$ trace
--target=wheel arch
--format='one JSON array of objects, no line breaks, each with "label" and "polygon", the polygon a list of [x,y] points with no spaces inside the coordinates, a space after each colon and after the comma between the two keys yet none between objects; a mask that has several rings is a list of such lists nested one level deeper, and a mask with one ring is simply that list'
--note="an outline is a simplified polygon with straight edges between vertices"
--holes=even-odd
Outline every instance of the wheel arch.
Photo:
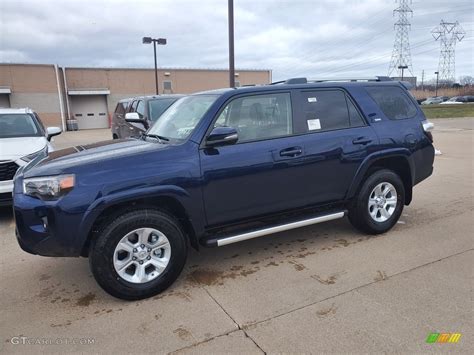
[{"label": "wheel arch", "polygon": [[414,173],[413,163],[410,158],[409,151],[402,150],[398,152],[393,152],[389,154],[372,156],[367,158],[361,165],[352,182],[347,195],[347,200],[354,198],[365,180],[374,170],[388,169],[393,171],[399,175],[404,185],[405,193],[405,205],[409,205],[412,200],[412,194]]},{"label": "wheel arch", "polygon": [[180,223],[192,247],[198,250],[199,246],[195,230],[190,218],[183,204],[175,196],[163,194],[156,196],[144,196],[128,199],[124,201],[118,201],[108,204],[95,215],[89,223],[89,227],[81,247],[81,256],[87,257],[89,253],[91,245],[101,229],[102,225],[108,220],[127,212],[139,209],[155,209],[169,214],[177,219]]}]

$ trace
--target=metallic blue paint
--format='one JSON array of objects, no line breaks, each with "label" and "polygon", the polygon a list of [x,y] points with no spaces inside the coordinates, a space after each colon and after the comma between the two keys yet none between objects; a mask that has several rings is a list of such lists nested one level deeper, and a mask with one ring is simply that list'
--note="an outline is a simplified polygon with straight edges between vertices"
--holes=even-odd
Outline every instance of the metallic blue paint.
[{"label": "metallic blue paint", "polygon": [[[87,242],[94,224],[104,211],[120,204],[129,204],[142,199],[149,201],[164,197],[172,199],[182,207],[192,228],[195,245],[208,229],[284,211],[339,202],[347,203],[355,194],[369,168],[387,158],[402,158],[409,165],[411,185],[415,184],[431,175],[434,155],[433,146],[420,127],[424,116],[420,108],[415,118],[393,121],[388,119],[367,93],[361,83],[323,83],[317,84],[264,86],[206,92],[219,96],[186,141],[179,144],[161,144],[153,140],[117,140],[70,148],[52,153],[46,158],[20,169],[14,182],[14,207],[19,243],[28,252],[51,256],[79,256]],[[205,147],[205,139],[215,118],[228,101],[238,96],[258,93],[291,92],[293,117],[303,114],[295,99],[300,89],[335,88],[343,90],[350,95],[367,122],[366,126],[332,131],[294,135],[273,139],[215,147]],[[73,190],[56,201],[44,201],[22,194],[23,178],[75,173],[77,183]],[[400,85],[393,82],[381,82],[373,85]]]}]

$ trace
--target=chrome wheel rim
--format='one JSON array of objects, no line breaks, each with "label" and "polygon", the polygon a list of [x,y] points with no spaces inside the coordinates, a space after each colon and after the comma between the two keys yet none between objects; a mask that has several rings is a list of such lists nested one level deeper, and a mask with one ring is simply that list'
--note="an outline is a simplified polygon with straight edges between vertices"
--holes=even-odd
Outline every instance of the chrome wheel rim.
[{"label": "chrome wheel rim", "polygon": [[114,268],[119,276],[126,281],[139,284],[145,283],[153,280],[163,273],[169,263],[171,254],[171,246],[166,236],[158,230],[151,228],[140,228],[132,231],[127,234],[120,240],[115,249],[113,259]]},{"label": "chrome wheel rim", "polygon": [[393,214],[396,208],[397,204],[397,191],[393,185],[387,182],[382,182],[376,186],[372,191],[369,196],[368,205],[368,211],[372,219],[377,222],[384,222],[388,220]]}]

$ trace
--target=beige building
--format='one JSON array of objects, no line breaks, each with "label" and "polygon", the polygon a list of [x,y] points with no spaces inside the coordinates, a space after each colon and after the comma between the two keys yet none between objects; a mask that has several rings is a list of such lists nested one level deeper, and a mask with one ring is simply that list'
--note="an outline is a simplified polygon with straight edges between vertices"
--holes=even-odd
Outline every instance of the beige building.
[{"label": "beige building", "polygon": [[[66,119],[77,119],[79,129],[98,128],[105,128],[109,127],[110,118],[119,99],[137,96],[155,94],[155,78],[153,69],[111,68],[91,68],[59,67],[55,65],[33,64],[0,64],[0,107],[29,107],[36,111],[46,125],[56,125],[66,128]],[[159,93],[183,94],[226,87],[228,86],[228,71],[216,69],[182,69],[160,68],[158,71]],[[271,82],[271,70],[236,70],[236,86],[256,84],[266,84]]]}]

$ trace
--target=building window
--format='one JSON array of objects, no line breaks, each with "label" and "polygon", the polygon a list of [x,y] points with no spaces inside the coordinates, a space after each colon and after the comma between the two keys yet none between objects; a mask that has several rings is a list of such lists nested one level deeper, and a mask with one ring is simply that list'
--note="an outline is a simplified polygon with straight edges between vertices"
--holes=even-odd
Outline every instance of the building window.
[{"label": "building window", "polygon": [[163,81],[163,91],[167,93],[171,93],[172,91],[172,82],[170,81]]}]

